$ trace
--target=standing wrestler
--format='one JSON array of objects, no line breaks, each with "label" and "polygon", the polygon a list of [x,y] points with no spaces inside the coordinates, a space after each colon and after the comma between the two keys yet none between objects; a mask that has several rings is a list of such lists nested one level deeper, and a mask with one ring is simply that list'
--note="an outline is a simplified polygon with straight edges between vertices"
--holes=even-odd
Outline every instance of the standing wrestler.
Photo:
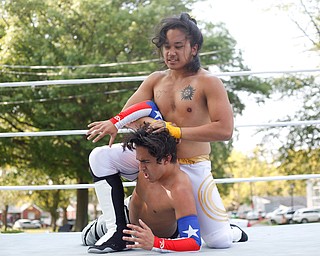
[{"label": "standing wrestler", "polygon": [[[139,163],[139,172],[136,186],[130,198],[126,199],[128,202],[129,216],[130,224],[126,225],[132,230],[124,230],[124,233],[130,236],[123,236],[124,241],[132,242],[126,248],[142,248],[148,250],[154,250],[162,252],[175,251],[198,251],[201,247],[200,227],[198,222],[195,201],[192,191],[192,186],[188,175],[179,169],[179,165],[177,161],[177,140],[166,131],[153,134],[147,123],[141,128],[127,136],[123,145],[123,149],[135,150],[136,158]],[[83,244],[88,245],[94,245],[98,238],[106,232],[104,222],[99,219],[87,225],[87,227],[82,231]],[[94,252],[96,247],[92,247],[89,252]]]},{"label": "standing wrestler", "polygon": [[[247,241],[247,235],[238,228],[231,228],[228,217],[211,173],[211,164],[209,159],[210,149],[210,142],[230,140],[233,132],[233,115],[226,91],[220,79],[201,68],[198,54],[203,42],[203,38],[195,20],[184,12],[177,18],[169,18],[162,20],[157,35],[153,38],[153,42],[159,50],[168,69],[164,71],[154,72],[145,80],[127,102],[120,114],[109,120],[97,122],[89,124],[88,139],[96,142],[106,135],[110,135],[109,146],[97,147],[91,153],[89,159],[90,165],[96,186],[96,193],[104,215],[110,226],[107,233],[94,245],[102,251],[113,246],[117,250],[125,247],[125,243],[115,246],[113,241],[120,236],[124,228],[123,199],[123,190],[120,175],[130,180],[137,178],[138,164],[134,155],[122,151],[121,145],[112,145],[117,133],[118,129],[142,116],[149,116],[156,119],[160,114],[155,108],[159,108],[164,120],[172,122],[156,121],[151,124],[152,128],[160,131],[166,127],[175,138],[181,139],[177,153],[180,169],[189,175],[193,188],[202,238],[209,247],[218,248],[229,248],[233,241]],[[152,102],[146,101],[153,99],[155,107]]]}]

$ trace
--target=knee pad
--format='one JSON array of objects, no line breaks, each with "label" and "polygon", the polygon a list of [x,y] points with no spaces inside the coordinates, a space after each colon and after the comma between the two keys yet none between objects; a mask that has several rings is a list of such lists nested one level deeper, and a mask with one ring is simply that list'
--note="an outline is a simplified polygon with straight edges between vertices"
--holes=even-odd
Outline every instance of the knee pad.
[{"label": "knee pad", "polygon": [[100,162],[101,162],[101,158],[103,153],[102,151],[103,151],[102,147],[97,147],[93,149],[89,155],[89,163],[91,174],[96,177],[98,177],[97,172],[97,168]]},{"label": "knee pad", "polygon": [[110,148],[107,146],[103,146],[101,147],[97,147],[92,150],[89,156],[89,162],[91,175],[93,176],[94,180],[94,181],[101,180],[101,178],[112,175],[117,173],[116,169],[111,167],[110,164]]},{"label": "knee pad", "polygon": [[91,175],[94,179],[99,177],[96,176],[95,169],[96,171],[95,165],[96,167],[96,162],[99,158],[99,151],[101,150],[100,147],[96,147],[98,148],[95,148],[90,152],[89,157],[89,167]]}]

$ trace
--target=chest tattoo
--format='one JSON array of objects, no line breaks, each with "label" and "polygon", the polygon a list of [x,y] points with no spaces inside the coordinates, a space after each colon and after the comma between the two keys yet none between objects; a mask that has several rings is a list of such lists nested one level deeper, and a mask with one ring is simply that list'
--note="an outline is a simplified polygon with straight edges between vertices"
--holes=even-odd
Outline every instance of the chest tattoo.
[{"label": "chest tattoo", "polygon": [[155,96],[155,98],[159,98],[165,93],[167,92],[164,90],[157,90]]},{"label": "chest tattoo", "polygon": [[191,85],[188,85],[187,87],[182,90],[181,91],[181,100],[192,100],[193,96],[194,96],[195,90]]}]

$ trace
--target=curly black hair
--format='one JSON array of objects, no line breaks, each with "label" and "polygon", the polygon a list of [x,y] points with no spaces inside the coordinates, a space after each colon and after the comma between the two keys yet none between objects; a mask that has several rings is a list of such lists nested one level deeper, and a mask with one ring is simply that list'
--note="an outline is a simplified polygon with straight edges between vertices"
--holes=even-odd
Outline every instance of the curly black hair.
[{"label": "curly black hair", "polygon": [[154,133],[150,126],[148,122],[135,131],[131,132],[126,136],[124,138],[122,145],[123,149],[135,150],[138,146],[144,147],[147,149],[150,155],[156,158],[157,163],[160,163],[162,159],[166,158],[167,156],[171,156],[171,163],[177,163],[177,145],[178,141],[174,137],[170,135],[167,129],[161,132]]},{"label": "curly black hair", "polygon": [[[187,13],[181,13],[179,17],[171,17],[163,19],[160,23],[157,30],[156,34],[152,40],[152,43],[159,49],[159,53],[163,58],[161,49],[167,39],[167,34],[168,30],[173,29],[178,29],[182,31],[186,34],[187,39],[190,41],[191,47],[198,45],[198,52],[199,52],[202,46],[203,42],[203,36],[199,28],[198,28],[196,20]],[[198,53],[193,57],[190,63],[186,65],[186,70],[193,72],[197,72],[201,66],[199,57]]]}]

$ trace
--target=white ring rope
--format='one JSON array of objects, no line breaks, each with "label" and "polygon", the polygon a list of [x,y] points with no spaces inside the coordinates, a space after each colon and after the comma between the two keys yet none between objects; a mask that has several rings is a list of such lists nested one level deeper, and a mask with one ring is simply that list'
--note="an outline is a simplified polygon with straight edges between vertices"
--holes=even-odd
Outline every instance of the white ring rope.
[{"label": "white ring rope", "polygon": [[[84,135],[86,134],[88,130],[62,130],[60,131],[49,131],[29,132],[16,132],[0,133],[0,138],[3,137],[27,137],[25,136],[33,137],[52,136],[72,135]],[[131,130],[129,129],[120,129],[119,128],[118,133],[127,133]]]},{"label": "white ring rope", "polygon": [[[148,76],[132,76],[130,77],[126,77],[104,78],[80,79],[55,80],[34,81],[22,82],[10,82],[0,83],[0,87],[21,87],[32,86],[30,87],[36,86],[59,85],[84,84],[104,83],[123,82],[144,81]],[[245,76],[261,74],[268,74],[285,73],[289,74],[290,73],[300,73],[319,72],[320,69],[313,68],[315,69],[303,69],[285,70],[263,71],[249,71],[229,72],[213,73],[216,77],[221,77],[228,76],[226,77],[241,76]]]},{"label": "white ring rope", "polygon": [[[220,184],[234,183],[253,182],[265,182],[269,181],[292,180],[299,180],[316,179],[320,179],[320,174],[306,174],[302,175],[296,175],[280,176],[262,177],[240,178],[232,178],[214,179],[215,183]],[[94,188],[94,184],[73,184],[69,185],[43,185],[21,186],[0,186],[0,190],[21,191],[30,190],[28,191],[35,190],[45,190],[68,189],[85,189]],[[123,187],[131,187],[136,185],[136,182],[123,182]]]},{"label": "white ring rope", "polygon": [[259,123],[253,124],[255,123],[249,124],[235,124],[235,128],[255,127],[275,127],[288,126],[292,126],[311,125],[316,125],[320,124],[320,120],[309,120],[305,121],[291,121],[275,122],[263,123]]},{"label": "white ring rope", "polygon": [[57,85],[61,85],[82,84],[88,84],[103,83],[122,82],[126,82],[141,81],[145,80],[147,76],[135,76],[131,77],[126,77],[104,78],[82,79],[78,79],[56,80],[49,80],[39,81],[17,82],[12,82],[0,83],[0,87],[13,87],[38,86]]},{"label": "white ring rope", "polygon": [[[86,134],[88,130],[61,130],[59,131],[50,131],[28,132],[14,132],[0,133],[0,138],[3,137],[23,137],[28,136],[32,137],[51,136],[73,135],[84,135]],[[320,120],[309,120],[307,121],[299,121],[277,122],[249,124],[243,124],[235,125],[235,128],[256,127],[272,127],[291,126],[314,125],[318,125],[320,124]],[[129,129],[119,129],[118,133],[127,133],[131,130]]]},{"label": "white ring rope", "polygon": [[[21,82],[16,82],[0,83],[0,87],[11,87],[34,86],[77,84],[109,83],[116,82],[126,82],[141,81],[145,80],[147,76],[137,76],[133,77],[104,78],[92,79],[50,80],[43,81]],[[215,179],[216,184],[243,182],[276,181],[277,180],[299,180],[320,178],[320,174],[308,174],[304,175],[295,175],[283,176],[263,177],[241,178],[235,178]],[[22,186],[0,186],[0,190],[45,190],[68,189],[83,189],[94,188],[94,184],[74,184],[70,185],[44,185]],[[77,135],[85,135],[88,130],[64,130],[60,131],[50,131],[28,132],[18,132],[0,133],[0,137],[45,136]],[[307,121],[297,121],[281,122],[250,124],[236,124],[234,128],[255,127],[272,127],[289,126],[312,125],[316,125],[320,124],[320,120],[309,120]],[[261,74],[289,73],[310,72],[319,72],[320,69],[300,69],[302,70],[268,71],[251,71],[231,72],[215,73],[215,75],[219,77],[226,76],[243,76]],[[128,187],[135,186],[137,182],[123,182],[124,187]],[[120,129],[118,133],[127,133],[130,129]]]},{"label": "white ring rope", "polygon": [[[147,63],[158,62],[162,60],[158,59],[150,59],[148,60],[129,61],[121,62],[108,63],[98,64],[94,64],[74,65],[63,65],[55,66],[49,65],[51,66],[45,65],[38,65],[34,66],[26,65],[16,65],[0,64],[0,67],[6,68],[19,69],[29,69],[33,70],[46,69],[70,69],[89,68],[96,67],[100,68],[107,67],[111,67],[127,65],[143,64]],[[215,54],[220,52],[229,51],[226,49],[222,49],[220,50],[206,52],[200,53],[199,52],[199,56],[203,56]]]}]

